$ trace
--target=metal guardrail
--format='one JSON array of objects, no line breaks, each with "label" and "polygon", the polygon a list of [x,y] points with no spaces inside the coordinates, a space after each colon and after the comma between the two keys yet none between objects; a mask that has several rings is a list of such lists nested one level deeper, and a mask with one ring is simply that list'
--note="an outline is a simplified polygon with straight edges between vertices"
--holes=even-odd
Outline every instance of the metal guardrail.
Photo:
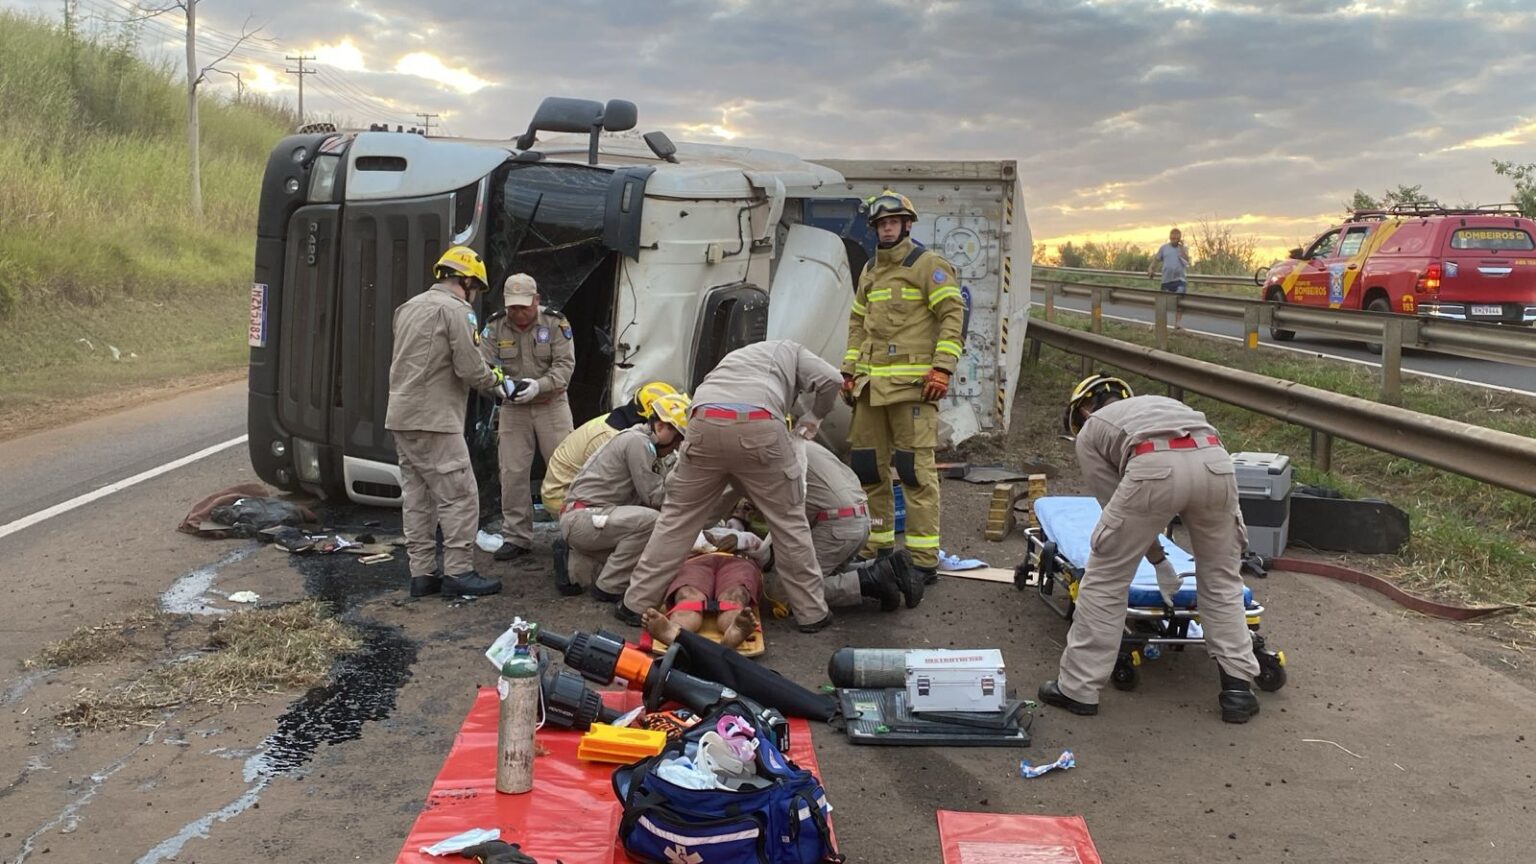
[{"label": "metal guardrail", "polygon": [[1173,294],[1156,290],[1037,278],[1031,284],[1044,293],[1044,315],[1046,321],[1054,321],[1056,296],[1089,296],[1092,332],[1102,332],[1102,307],[1105,301],[1153,307],[1155,345],[1166,351],[1168,312],[1196,312],[1243,322],[1247,347],[1257,349],[1260,328],[1300,331],[1381,345],[1381,401],[1395,404],[1400,401],[1402,348],[1407,347],[1491,361],[1536,366],[1536,328],[1431,319],[1390,313],[1310,307],[1253,299],[1196,294]]},{"label": "metal guardrail", "polygon": [[[1144,280],[1149,278],[1145,271],[1125,271],[1067,267],[1033,264],[1033,270],[1082,275],[1126,277]],[[1186,282],[1198,284],[1215,284],[1251,287],[1256,285],[1252,277],[1208,274],[1186,273]]]},{"label": "metal guardrail", "polygon": [[1047,321],[1033,320],[1025,338],[1172,385],[1313,430],[1313,457],[1320,470],[1328,471],[1331,439],[1337,437],[1520,493],[1536,496],[1536,439],[1425,414],[1218,365],[1069,328]]}]

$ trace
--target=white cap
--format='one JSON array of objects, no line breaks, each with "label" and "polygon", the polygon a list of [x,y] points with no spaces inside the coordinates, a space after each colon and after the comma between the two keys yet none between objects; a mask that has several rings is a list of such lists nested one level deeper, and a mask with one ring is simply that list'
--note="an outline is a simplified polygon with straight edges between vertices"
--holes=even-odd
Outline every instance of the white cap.
[{"label": "white cap", "polygon": [[508,307],[521,307],[533,305],[537,296],[537,288],[535,280],[526,273],[519,273],[508,276],[504,283],[504,305]]}]

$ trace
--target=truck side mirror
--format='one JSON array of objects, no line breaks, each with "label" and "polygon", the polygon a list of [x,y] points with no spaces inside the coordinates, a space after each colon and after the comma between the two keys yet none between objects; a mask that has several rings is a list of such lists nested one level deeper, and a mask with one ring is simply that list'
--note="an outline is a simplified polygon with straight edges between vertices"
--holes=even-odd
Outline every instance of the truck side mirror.
[{"label": "truck side mirror", "polygon": [[1296,247],[1289,250],[1288,257],[1293,260],[1303,260],[1303,251],[1301,247]]},{"label": "truck side mirror", "polygon": [[633,129],[637,123],[637,106],[631,101],[616,99],[610,99],[606,104],[594,125],[600,125],[604,130],[612,132],[627,131]]},{"label": "truck side mirror", "polygon": [[659,159],[673,164],[678,161],[675,156],[677,149],[675,145],[665,133],[660,131],[652,131],[641,136],[649,148]]}]

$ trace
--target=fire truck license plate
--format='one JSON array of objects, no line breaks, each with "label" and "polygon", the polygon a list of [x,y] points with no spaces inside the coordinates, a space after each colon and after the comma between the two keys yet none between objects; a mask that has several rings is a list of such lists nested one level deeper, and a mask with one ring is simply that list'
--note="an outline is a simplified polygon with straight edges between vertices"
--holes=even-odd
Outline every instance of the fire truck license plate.
[{"label": "fire truck license plate", "polygon": [[1503,312],[1502,306],[1498,305],[1472,305],[1471,309],[1472,315],[1489,316],[1501,316]]}]

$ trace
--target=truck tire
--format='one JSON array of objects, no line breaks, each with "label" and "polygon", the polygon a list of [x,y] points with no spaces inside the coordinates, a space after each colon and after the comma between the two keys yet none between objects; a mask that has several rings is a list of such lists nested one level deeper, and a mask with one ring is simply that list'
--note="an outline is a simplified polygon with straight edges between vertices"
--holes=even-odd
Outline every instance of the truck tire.
[{"label": "truck tire", "polygon": [[[1387,299],[1381,296],[1376,296],[1367,303],[1365,307],[1366,311],[1385,313],[1392,313],[1393,309]],[[1370,342],[1368,341],[1364,343],[1366,350],[1373,354],[1381,355],[1382,351],[1382,344],[1378,342]]]},{"label": "truck tire", "polygon": [[[1271,339],[1278,342],[1289,342],[1295,338],[1295,331],[1278,328],[1272,322],[1269,329]],[[1272,287],[1266,293],[1265,300],[1279,304],[1285,304],[1284,292],[1278,287]]]}]

